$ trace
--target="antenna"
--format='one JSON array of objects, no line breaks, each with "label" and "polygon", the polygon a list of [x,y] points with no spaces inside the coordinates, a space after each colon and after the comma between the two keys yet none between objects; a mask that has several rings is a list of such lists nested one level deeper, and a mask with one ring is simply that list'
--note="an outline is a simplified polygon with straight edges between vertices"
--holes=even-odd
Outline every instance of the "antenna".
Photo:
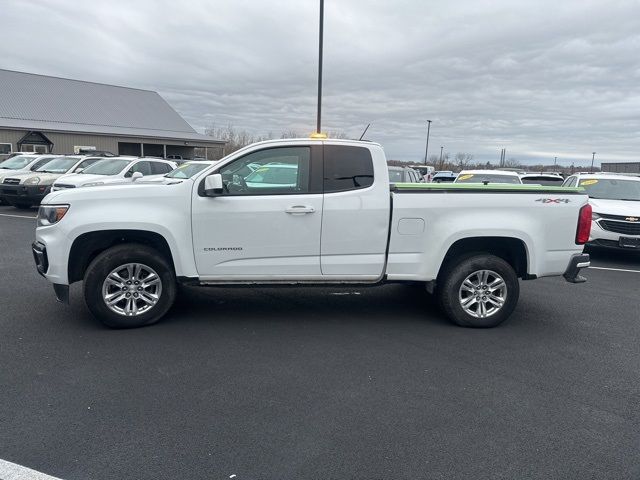
[{"label": "antenna", "polygon": [[370,122],[366,127],[363,132],[359,138],[359,140],[362,140],[367,131],[370,126]]}]

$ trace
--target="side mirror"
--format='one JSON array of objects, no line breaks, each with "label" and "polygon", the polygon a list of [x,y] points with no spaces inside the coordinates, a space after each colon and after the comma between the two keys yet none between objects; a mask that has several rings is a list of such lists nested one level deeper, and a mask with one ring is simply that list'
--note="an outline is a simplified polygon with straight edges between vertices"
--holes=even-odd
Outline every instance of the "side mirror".
[{"label": "side mirror", "polygon": [[204,189],[205,195],[211,197],[219,195],[223,193],[223,183],[221,174],[213,174],[205,177],[205,187]]},{"label": "side mirror", "polygon": [[143,178],[144,175],[141,172],[137,171],[135,173],[134,171],[131,177],[133,183],[134,182],[139,179],[142,178]]},{"label": "side mirror", "polygon": [[74,173],[78,173],[78,174],[83,172],[84,168],[79,168],[77,169],[76,169]]}]

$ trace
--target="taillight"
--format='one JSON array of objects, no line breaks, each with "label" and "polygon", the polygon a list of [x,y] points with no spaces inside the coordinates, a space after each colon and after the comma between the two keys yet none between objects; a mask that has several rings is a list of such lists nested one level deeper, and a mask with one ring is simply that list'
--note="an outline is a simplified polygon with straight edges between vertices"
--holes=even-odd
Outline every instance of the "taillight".
[{"label": "taillight", "polygon": [[580,209],[577,228],[575,243],[578,245],[582,245],[586,243],[589,239],[591,229],[592,221],[592,209],[591,205],[587,204]]}]

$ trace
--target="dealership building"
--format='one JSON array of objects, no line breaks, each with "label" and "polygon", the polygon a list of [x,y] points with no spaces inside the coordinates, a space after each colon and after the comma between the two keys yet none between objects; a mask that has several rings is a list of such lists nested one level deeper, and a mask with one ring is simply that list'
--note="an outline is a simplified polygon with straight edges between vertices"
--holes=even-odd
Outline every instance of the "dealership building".
[{"label": "dealership building", "polygon": [[84,150],[99,150],[121,155],[192,158],[197,155],[212,159],[221,158],[225,143],[197,132],[156,92],[152,91],[6,70],[0,69],[0,155],[16,152],[29,152],[71,154]]},{"label": "dealership building", "polygon": [[633,173],[640,174],[640,162],[607,162],[601,164],[601,170],[604,172],[629,173]]}]

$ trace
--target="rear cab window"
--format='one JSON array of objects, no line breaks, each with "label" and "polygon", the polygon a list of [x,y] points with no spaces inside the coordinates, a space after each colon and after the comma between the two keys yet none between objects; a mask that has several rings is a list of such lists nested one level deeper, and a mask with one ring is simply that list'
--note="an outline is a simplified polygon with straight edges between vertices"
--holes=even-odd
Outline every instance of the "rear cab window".
[{"label": "rear cab window", "polygon": [[373,162],[369,148],[351,146],[333,145],[324,145],[324,170],[323,179],[324,193],[330,193],[361,189],[369,187],[374,183],[374,173]]}]

